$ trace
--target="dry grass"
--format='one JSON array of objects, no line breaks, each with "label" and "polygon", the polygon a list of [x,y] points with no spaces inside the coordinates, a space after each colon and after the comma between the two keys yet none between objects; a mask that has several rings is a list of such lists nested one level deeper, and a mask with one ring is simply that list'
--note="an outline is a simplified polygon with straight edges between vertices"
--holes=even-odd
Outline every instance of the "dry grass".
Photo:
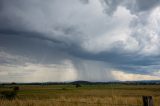
[{"label": "dry grass", "polygon": [[[142,96],[145,95],[149,95],[153,96],[154,102],[154,106],[160,106],[160,87],[159,85],[155,86],[150,85],[144,86],[140,85],[136,86],[135,85],[131,86],[124,86],[120,85],[118,86],[114,86],[111,89],[109,85],[105,86],[105,85],[88,86],[84,86],[80,88],[76,88],[72,85],[56,85],[54,86],[20,86],[20,91],[16,99],[12,100],[0,99],[0,106],[142,106]],[[1,91],[8,88],[0,88],[0,92]],[[64,88],[66,89],[61,89]]]},{"label": "dry grass", "polygon": [[[63,97],[64,96],[54,99],[42,99],[44,100],[38,99],[16,99],[12,100],[0,99],[0,106],[142,106],[142,98],[140,97],[115,97],[117,96],[111,97],[84,97],[86,98],[78,97],[74,98],[70,97],[71,98]],[[159,106],[160,102],[160,97],[154,97],[154,106]]]},{"label": "dry grass", "polygon": [[0,100],[0,106],[110,106],[121,105],[125,105],[125,106],[134,104],[135,105],[140,105],[142,104],[141,99],[141,98],[130,97],[126,98],[122,97],[92,97],[80,98],[82,97],[73,98],[59,97],[61,98],[53,99],[36,100],[28,99],[22,99],[24,100],[19,99],[11,100],[12,101],[6,100]]}]

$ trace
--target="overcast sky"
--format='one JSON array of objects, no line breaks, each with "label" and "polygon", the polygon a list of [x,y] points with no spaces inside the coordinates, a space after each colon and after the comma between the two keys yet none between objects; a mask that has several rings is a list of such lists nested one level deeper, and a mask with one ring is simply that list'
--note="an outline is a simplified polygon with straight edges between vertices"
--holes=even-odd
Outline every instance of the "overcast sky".
[{"label": "overcast sky", "polygon": [[135,80],[160,80],[160,4],[160,0],[0,0],[0,82],[25,82],[68,81],[81,80],[94,81]]}]

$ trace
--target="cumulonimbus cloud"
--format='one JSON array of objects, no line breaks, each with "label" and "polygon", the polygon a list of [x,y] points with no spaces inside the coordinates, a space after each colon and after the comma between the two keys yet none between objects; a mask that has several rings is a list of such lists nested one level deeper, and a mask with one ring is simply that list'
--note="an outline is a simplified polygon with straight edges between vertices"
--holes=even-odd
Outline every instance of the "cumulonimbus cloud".
[{"label": "cumulonimbus cloud", "polygon": [[[7,58],[1,57],[0,65],[8,64],[12,64],[20,66],[29,63],[28,65],[32,65],[46,68],[50,64],[61,64],[66,60],[70,60],[73,66],[71,70],[75,70],[77,79],[96,80],[100,81],[105,80],[112,80],[117,79],[112,75],[112,70],[120,70],[125,72],[123,73],[140,74],[145,74],[152,75],[158,72],[159,64],[159,53],[160,49],[159,40],[159,36],[160,32],[158,27],[160,23],[160,8],[159,6],[160,2],[156,0],[149,1],[145,0],[136,0],[132,1],[126,0],[96,0],[92,1],[86,0],[71,0],[67,1],[53,0],[54,1],[48,0],[43,1],[41,0],[26,0],[28,1],[14,0],[10,1],[2,0],[0,2],[0,50],[7,54],[18,55],[22,58],[24,57],[21,62],[18,61],[13,58]],[[41,63],[41,66],[37,65]],[[91,72],[94,75],[90,75]]]}]

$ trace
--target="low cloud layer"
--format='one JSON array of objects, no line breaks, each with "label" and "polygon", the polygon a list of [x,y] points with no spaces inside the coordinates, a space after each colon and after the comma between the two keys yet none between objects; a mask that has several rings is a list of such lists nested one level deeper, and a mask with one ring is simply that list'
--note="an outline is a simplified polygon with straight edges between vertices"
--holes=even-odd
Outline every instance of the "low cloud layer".
[{"label": "low cloud layer", "polygon": [[145,0],[136,0],[132,1],[124,0],[120,1],[120,0],[69,0],[65,1],[59,0],[29,0],[25,1],[17,0],[5,1],[7,0],[1,0],[0,3],[0,81],[5,82],[15,81],[20,82],[59,81],[87,80],[90,81],[102,81],[125,80],[145,80],[158,79],[160,75],[159,71],[160,65],[159,61],[160,59],[160,43],[160,31],[158,26],[160,25],[160,2],[156,0],[149,1]]}]

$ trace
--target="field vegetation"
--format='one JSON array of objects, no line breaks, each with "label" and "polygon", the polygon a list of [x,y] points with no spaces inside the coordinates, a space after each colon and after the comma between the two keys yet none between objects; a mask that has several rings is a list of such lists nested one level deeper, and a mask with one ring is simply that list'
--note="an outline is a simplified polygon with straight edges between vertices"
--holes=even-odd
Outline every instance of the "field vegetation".
[{"label": "field vegetation", "polygon": [[[12,99],[2,98],[1,96],[0,101],[0,106],[141,106],[143,105],[142,100],[142,96],[152,96],[154,101],[154,106],[160,106],[160,85],[131,85],[115,84],[111,84],[85,85],[87,84],[79,86],[81,87],[76,87],[75,85],[69,84],[66,84],[62,85],[17,85],[19,86],[16,97]],[[11,91],[14,85],[4,85],[0,87],[0,92],[9,91]]]}]

